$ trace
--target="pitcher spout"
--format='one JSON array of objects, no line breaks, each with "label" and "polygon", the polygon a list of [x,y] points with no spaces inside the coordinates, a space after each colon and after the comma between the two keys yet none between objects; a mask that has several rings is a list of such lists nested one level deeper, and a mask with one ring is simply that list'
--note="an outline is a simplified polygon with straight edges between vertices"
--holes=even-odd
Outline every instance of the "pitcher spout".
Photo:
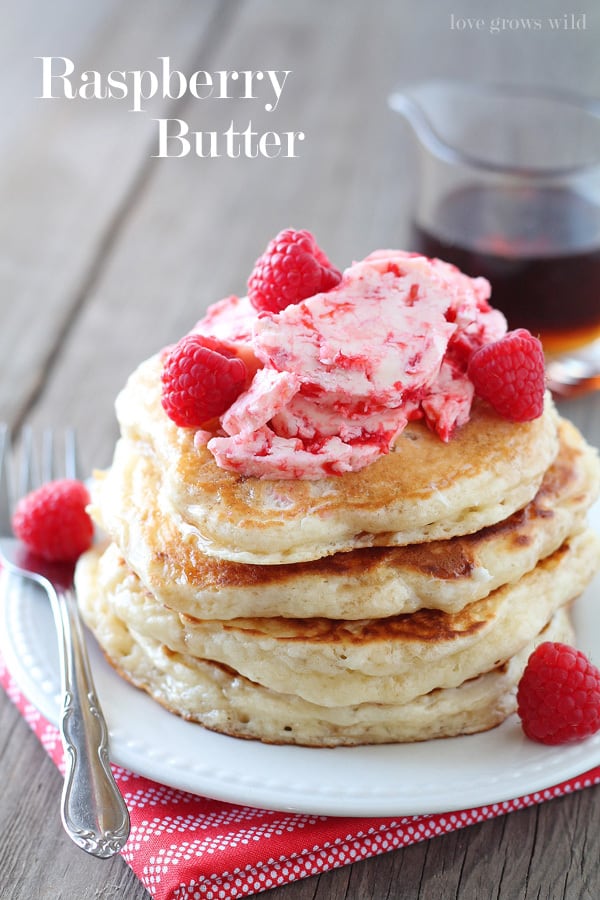
[{"label": "pitcher spout", "polygon": [[421,146],[434,155],[449,162],[460,161],[461,153],[458,147],[452,145],[440,130],[444,98],[448,86],[442,82],[432,81],[420,84],[408,86],[391,94],[388,99],[388,104],[391,109],[403,116],[412,129]]}]

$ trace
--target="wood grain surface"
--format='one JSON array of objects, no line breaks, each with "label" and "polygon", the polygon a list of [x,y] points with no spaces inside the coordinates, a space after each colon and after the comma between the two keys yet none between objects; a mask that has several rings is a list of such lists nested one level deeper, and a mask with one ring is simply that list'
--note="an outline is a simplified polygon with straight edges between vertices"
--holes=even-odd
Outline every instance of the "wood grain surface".
[{"label": "wood grain surface", "polygon": [[[0,418],[17,428],[24,422],[77,426],[84,470],[108,464],[116,437],[113,400],[130,371],[143,358],[189,329],[213,300],[242,290],[253,261],[271,236],[288,225],[311,229],[332,259],[342,266],[380,246],[406,246],[411,203],[416,189],[416,149],[407,127],[387,108],[386,95],[401,84],[433,76],[558,85],[600,97],[600,7],[587,1],[575,11],[585,14],[585,28],[531,33],[520,28],[489,31],[493,19],[524,14],[487,1],[427,3],[415,0],[305,0],[301,3],[261,0],[97,0],[93,4],[73,0],[4,0],[0,7]],[[600,789],[596,788],[269,892],[276,900],[362,900],[366,898],[594,900],[600,896]],[[3,692],[0,698],[0,891],[2,900],[75,900],[149,897],[122,859],[97,862],[76,849],[63,834],[59,818],[60,776]],[[293,72],[276,111],[268,113],[258,101],[153,98],[141,114],[116,101],[40,100],[40,55],[71,57],[83,69],[156,69],[157,57],[167,55],[180,70],[281,69]],[[307,135],[297,159],[155,158],[156,117],[179,116],[196,129],[224,130],[232,120],[259,130],[302,131]],[[592,442],[600,446],[600,393],[561,406]],[[535,1],[527,5],[528,16],[563,15],[564,3]],[[484,20],[487,26],[478,32],[451,28],[451,16]]]}]

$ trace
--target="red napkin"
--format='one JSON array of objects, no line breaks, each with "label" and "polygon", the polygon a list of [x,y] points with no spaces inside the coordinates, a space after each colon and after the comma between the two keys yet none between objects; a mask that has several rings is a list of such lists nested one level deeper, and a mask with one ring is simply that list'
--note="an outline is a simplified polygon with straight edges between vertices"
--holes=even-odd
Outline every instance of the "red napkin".
[{"label": "red napkin", "polygon": [[[269,811],[211,800],[167,787],[116,766],[114,772],[131,814],[131,835],[122,855],[155,900],[179,900],[195,898],[211,900],[247,897],[274,887],[417,842],[600,783],[600,766],[562,784],[515,799],[477,808],[443,814],[378,818],[342,818]],[[63,753],[59,733],[23,696],[0,657],[0,682],[58,767],[63,772]]]}]

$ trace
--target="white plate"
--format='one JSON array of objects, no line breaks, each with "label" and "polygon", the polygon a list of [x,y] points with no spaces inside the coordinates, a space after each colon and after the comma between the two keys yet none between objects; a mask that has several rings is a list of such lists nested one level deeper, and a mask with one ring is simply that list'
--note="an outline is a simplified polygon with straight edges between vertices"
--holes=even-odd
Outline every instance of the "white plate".
[{"label": "white plate", "polygon": [[[174,716],[115,674],[90,636],[89,645],[96,685],[110,728],[112,761],[161,783],[215,799],[272,809],[327,815],[360,816],[389,816],[426,814],[486,805],[538,791],[580,774],[600,763],[600,733],[581,743],[550,748],[525,739],[516,716],[510,717],[502,726],[479,735],[412,744],[330,749],[270,746],[214,734]],[[9,668],[25,695],[51,723],[58,720],[58,662],[54,629],[46,596],[14,578],[4,577],[1,595],[0,647]],[[574,619],[579,647],[597,663],[600,659],[600,575],[575,605]],[[600,529],[600,504],[592,512],[594,524]]]}]

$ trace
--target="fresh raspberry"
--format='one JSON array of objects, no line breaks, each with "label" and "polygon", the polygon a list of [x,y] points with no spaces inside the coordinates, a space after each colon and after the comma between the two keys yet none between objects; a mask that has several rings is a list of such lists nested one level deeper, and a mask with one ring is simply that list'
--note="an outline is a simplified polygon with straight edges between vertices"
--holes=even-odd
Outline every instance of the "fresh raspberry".
[{"label": "fresh raspberry", "polygon": [[524,732],[529,738],[547,744],[560,744],[585,738],[600,730],[600,670],[592,665],[583,653],[566,644],[548,641],[539,645],[530,657],[518,688],[517,696],[518,710]]},{"label": "fresh raspberry", "polygon": [[18,538],[23,541],[32,552],[50,561],[65,562],[75,561],[92,543],[94,530],[92,521],[86,510],[90,498],[87,488],[82,482],[72,479],[61,479],[47,482],[40,487],[21,498],[17,504],[12,519],[13,531]]},{"label": "fresh raspberry", "polygon": [[341,281],[341,274],[329,261],[325,254],[318,246],[312,234],[306,230],[298,231],[288,228],[278,234],[268,245],[265,251],[256,262],[248,282],[248,296],[253,306],[260,311],[278,312],[291,304],[299,302],[318,293],[329,291]]},{"label": "fresh raspberry", "polygon": [[248,373],[245,363],[225,344],[214,338],[198,334],[187,334],[166,355],[162,372],[162,405],[169,418],[179,426],[190,427],[200,427],[211,419],[224,413],[244,389]]},{"label": "fresh raspberry", "polygon": [[477,395],[488,402],[503,417],[514,422],[526,422],[538,417],[543,413],[545,382],[544,357],[541,342],[525,329],[518,329],[508,333],[499,340],[485,345],[476,350],[471,357],[468,366],[468,375],[473,384]]}]

